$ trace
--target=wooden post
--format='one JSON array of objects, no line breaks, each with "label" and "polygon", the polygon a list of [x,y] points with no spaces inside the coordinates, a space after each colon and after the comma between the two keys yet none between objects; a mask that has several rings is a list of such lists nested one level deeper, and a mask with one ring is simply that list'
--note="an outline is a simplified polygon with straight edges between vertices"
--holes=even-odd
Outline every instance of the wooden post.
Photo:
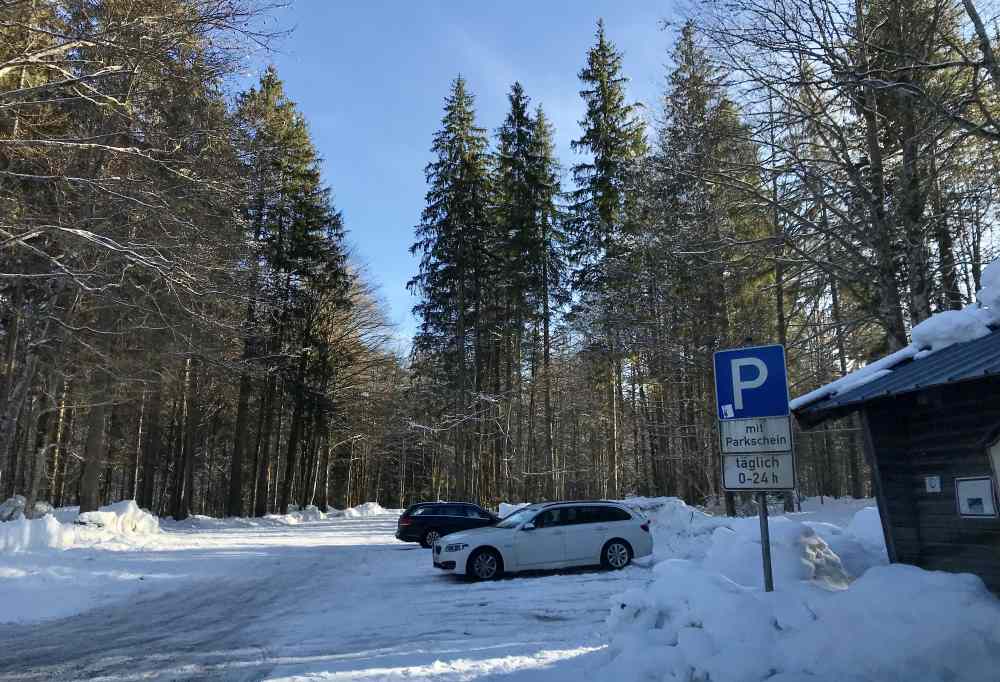
[{"label": "wooden post", "polygon": [[870,466],[872,474],[872,481],[876,496],[888,557],[891,564],[898,561],[890,519],[887,501],[885,497],[876,453],[872,436],[870,423],[867,409],[862,409],[861,414],[861,421],[863,429],[863,436],[865,457]]}]

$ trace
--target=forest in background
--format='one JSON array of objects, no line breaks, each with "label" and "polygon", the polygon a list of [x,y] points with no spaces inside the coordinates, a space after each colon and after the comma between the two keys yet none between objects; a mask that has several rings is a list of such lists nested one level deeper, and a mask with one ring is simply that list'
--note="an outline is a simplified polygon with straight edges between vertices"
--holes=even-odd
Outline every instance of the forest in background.
[{"label": "forest in background", "polygon": [[[570,160],[555,157],[552,123],[519,83],[510,85],[508,115],[489,130],[476,116],[474,95],[461,75],[451,83],[425,171],[428,190],[411,249],[421,264],[410,285],[420,326],[408,358],[393,351],[375,280],[354,262],[305,120],[270,67],[249,90],[232,87],[250,52],[284,37],[266,29],[272,6],[246,0],[0,0],[0,496],[89,509],[127,497],[159,514],[261,515],[304,505],[344,507],[369,500],[400,507],[421,499],[510,500],[676,495],[698,505],[721,499],[711,354],[720,348],[776,342],[786,344],[793,395],[804,393],[907,343],[908,330],[935,312],[973,303],[983,265],[994,258],[1000,64],[995,60],[996,23],[970,0],[701,0],[682,24],[665,26],[665,71],[660,101],[642,104],[629,99],[626,56],[601,21],[578,74],[583,112]],[[864,496],[869,486],[856,424],[849,421],[796,436],[800,493]]]}]

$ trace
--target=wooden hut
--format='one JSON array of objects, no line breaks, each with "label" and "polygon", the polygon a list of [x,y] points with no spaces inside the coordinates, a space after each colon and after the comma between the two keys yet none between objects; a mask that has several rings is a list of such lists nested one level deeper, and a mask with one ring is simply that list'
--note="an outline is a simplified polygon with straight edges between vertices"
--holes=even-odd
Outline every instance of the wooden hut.
[{"label": "wooden hut", "polygon": [[978,574],[992,591],[1000,593],[1000,526],[998,488],[1000,469],[1000,331],[928,354],[909,349],[881,361],[875,367],[836,390],[820,391],[793,402],[793,411],[803,428],[811,428],[827,420],[858,412],[863,430],[866,458],[870,466],[890,560],[928,569]]}]

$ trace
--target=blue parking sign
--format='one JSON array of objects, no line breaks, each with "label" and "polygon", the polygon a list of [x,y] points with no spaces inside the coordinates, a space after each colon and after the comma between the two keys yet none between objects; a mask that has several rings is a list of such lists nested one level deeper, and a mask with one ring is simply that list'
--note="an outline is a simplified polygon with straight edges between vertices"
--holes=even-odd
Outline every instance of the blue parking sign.
[{"label": "blue parking sign", "polygon": [[718,351],[714,355],[715,383],[719,418],[723,420],[784,416],[789,416],[789,399],[784,347],[780,345],[765,346]]}]

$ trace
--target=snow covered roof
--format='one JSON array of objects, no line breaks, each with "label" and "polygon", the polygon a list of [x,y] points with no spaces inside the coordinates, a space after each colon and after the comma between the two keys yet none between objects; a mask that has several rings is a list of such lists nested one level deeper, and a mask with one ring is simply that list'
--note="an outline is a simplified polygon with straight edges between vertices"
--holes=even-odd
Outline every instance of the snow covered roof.
[{"label": "snow covered roof", "polygon": [[982,288],[977,295],[977,301],[961,310],[942,311],[921,322],[912,331],[912,344],[822,387],[790,401],[790,409],[806,422],[817,423],[837,411],[875,399],[916,391],[929,387],[1000,374],[1000,288],[1000,260],[985,267],[982,276]]},{"label": "snow covered roof", "polygon": [[[921,358],[920,352],[914,353],[911,346],[882,360],[895,359],[895,363],[865,374],[860,380],[811,401],[804,400],[808,395],[790,403],[794,412],[808,423],[818,423],[836,411],[856,406],[874,399],[918,391],[929,387],[971,380],[1000,374],[1000,332],[993,331],[989,335],[967,342],[955,344]],[[863,369],[874,367],[874,363]],[[843,378],[851,379],[853,374]]]}]

